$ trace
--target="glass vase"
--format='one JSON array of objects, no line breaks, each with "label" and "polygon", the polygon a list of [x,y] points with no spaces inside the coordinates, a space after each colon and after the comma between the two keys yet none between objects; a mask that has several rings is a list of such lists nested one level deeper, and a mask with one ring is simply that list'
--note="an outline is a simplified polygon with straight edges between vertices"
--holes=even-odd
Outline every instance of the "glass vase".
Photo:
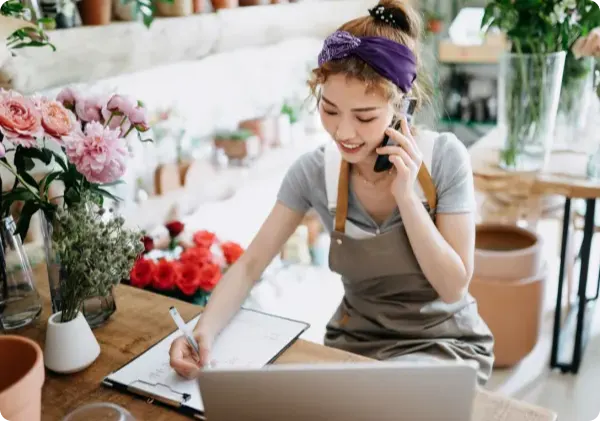
[{"label": "glass vase", "polygon": [[550,54],[524,54],[506,53],[500,56],[498,86],[498,126],[504,141],[499,164],[504,169],[510,171],[539,171],[543,169],[548,159],[552,146],[566,54],[564,51]]},{"label": "glass vase", "polygon": [[[48,275],[49,287],[53,314],[62,310],[61,286],[66,276],[65,270],[62,266],[58,257],[52,246],[52,237],[53,227],[52,223],[42,216],[42,221],[41,225],[43,235]],[[112,288],[107,296],[97,296],[86,298],[82,304],[81,311],[92,329],[96,328],[104,324],[116,310],[116,304],[114,296],[114,291]]]},{"label": "glass vase", "polygon": [[16,224],[11,216],[2,219],[0,230],[0,266],[0,329],[6,331],[17,329],[27,326],[38,318],[42,309],[42,302],[35,285],[35,281],[28,257],[25,251],[19,235],[15,234]]},{"label": "glass vase", "polygon": [[589,119],[591,102],[595,94],[594,90],[596,77],[595,72],[595,65],[596,59],[592,57],[586,57],[578,59],[568,55],[565,64],[555,130],[555,148],[571,151],[588,151],[590,142],[585,140],[593,137],[586,135],[585,130]]}]

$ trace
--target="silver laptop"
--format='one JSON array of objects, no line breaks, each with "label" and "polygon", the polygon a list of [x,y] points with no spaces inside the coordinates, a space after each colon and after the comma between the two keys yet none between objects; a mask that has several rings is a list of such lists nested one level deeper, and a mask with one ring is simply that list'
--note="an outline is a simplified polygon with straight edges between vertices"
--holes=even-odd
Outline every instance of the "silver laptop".
[{"label": "silver laptop", "polygon": [[370,362],[366,363],[347,363],[299,365],[270,365],[261,369],[210,369],[202,372],[199,379],[207,421],[421,421],[470,421],[476,388],[476,370],[473,365],[465,363],[432,364],[428,365],[403,362]]}]

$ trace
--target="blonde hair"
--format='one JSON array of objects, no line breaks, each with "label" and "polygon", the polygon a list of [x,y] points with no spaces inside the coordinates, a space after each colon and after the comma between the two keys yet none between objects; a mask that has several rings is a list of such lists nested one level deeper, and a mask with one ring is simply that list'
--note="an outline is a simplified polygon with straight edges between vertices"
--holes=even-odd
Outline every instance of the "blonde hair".
[{"label": "blonde hair", "polygon": [[[417,77],[407,95],[418,100],[416,109],[420,109],[429,99],[429,90],[422,71],[422,62],[419,51],[421,34],[423,29],[420,15],[411,5],[399,0],[380,0],[377,6],[382,6],[386,9],[391,10],[403,18],[402,25],[393,26],[388,23],[376,19],[370,15],[363,16],[352,20],[342,25],[339,30],[346,31],[357,37],[370,36],[383,37],[405,45],[412,51],[417,60]],[[361,59],[352,56],[343,59],[327,62],[312,71],[308,82],[312,95],[319,100],[319,86],[323,84],[330,75],[342,74],[365,83],[369,92],[376,91],[391,101],[397,111],[400,107],[400,103],[405,94],[389,80],[380,75]]]}]

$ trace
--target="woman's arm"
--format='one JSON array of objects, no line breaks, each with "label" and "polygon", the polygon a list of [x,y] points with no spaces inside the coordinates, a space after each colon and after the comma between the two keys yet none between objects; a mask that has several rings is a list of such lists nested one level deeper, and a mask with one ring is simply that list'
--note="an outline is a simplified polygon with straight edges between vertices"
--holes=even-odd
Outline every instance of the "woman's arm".
[{"label": "woman's arm", "polygon": [[215,288],[201,318],[196,326],[195,331],[211,338],[215,336],[225,327],[240,308],[247,297],[255,282],[294,232],[302,220],[304,215],[287,207],[278,201],[245,252],[229,269]]},{"label": "woman's arm", "polygon": [[437,214],[437,227],[416,194],[411,194],[405,199],[398,202],[404,225],[412,248],[424,274],[445,303],[451,303],[459,301],[467,291],[472,276],[473,270],[475,235],[475,222],[473,213],[443,214]]}]

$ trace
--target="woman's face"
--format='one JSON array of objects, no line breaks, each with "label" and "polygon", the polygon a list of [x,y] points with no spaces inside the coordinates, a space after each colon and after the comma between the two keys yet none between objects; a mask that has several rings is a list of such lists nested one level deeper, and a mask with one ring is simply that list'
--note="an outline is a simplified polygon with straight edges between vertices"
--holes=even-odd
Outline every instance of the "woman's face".
[{"label": "woman's face", "polygon": [[385,130],[391,123],[393,116],[393,108],[386,98],[375,92],[367,93],[364,82],[347,78],[342,74],[329,76],[322,86],[319,104],[319,111],[324,127],[336,143],[345,160],[354,164],[361,162],[368,158],[373,158],[376,154],[375,150],[383,140]]}]

